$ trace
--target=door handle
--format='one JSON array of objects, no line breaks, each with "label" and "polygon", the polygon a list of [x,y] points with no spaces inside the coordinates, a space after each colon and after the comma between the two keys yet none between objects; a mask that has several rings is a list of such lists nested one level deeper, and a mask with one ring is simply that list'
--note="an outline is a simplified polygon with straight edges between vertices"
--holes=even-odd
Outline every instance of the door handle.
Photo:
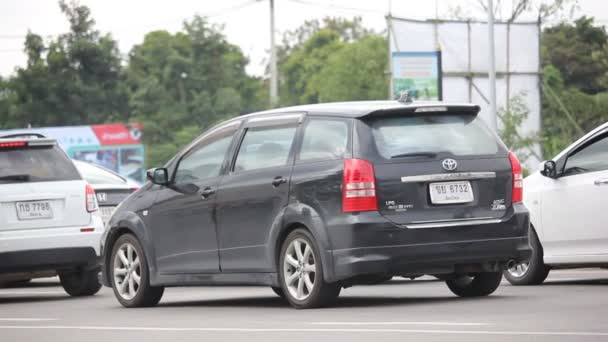
[{"label": "door handle", "polygon": [[608,178],[604,178],[602,179],[598,179],[594,181],[594,185],[599,186],[604,185],[608,185]]},{"label": "door handle", "polygon": [[273,187],[277,188],[278,187],[282,184],[286,183],[287,181],[287,179],[286,179],[281,176],[278,176],[274,178],[272,182]]},{"label": "door handle", "polygon": [[201,192],[201,196],[204,200],[205,199],[214,194],[215,194],[216,191],[213,189],[209,187],[207,187]]}]

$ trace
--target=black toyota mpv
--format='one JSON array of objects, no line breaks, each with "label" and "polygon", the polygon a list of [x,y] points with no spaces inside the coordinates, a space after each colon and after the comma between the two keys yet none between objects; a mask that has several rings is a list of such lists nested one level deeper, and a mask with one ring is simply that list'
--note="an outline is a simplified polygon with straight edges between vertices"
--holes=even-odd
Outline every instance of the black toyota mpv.
[{"label": "black toyota mpv", "polygon": [[468,104],[428,103],[403,103],[394,101],[319,104],[279,109],[237,117],[209,129],[165,165],[148,171],[149,182],[122,203],[111,218],[102,241],[104,285],[112,287],[119,302],[126,307],[152,306],[159,302],[165,287],[191,285],[249,284],[267,285],[296,308],[309,308],[329,305],[345,287],[383,282],[395,275],[410,277],[433,275],[445,281],[452,292],[461,297],[488,296],[499,286],[503,269],[508,264],[527,260],[531,252],[528,242],[529,215],[522,202],[522,169],[517,159],[477,117],[480,107]]}]

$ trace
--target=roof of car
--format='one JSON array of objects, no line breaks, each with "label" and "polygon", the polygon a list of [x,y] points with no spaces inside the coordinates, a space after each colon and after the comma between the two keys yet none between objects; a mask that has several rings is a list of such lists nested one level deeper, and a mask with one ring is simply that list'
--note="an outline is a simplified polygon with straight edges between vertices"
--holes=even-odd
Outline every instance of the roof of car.
[{"label": "roof of car", "polygon": [[378,114],[402,113],[435,112],[464,112],[472,114],[477,114],[481,108],[477,105],[468,103],[455,103],[436,101],[422,101],[410,102],[388,101],[353,101],[349,102],[341,102],[325,103],[287,107],[274,109],[250,114],[252,116],[266,114],[274,114],[296,112],[305,112],[310,115],[327,115],[357,118]]}]

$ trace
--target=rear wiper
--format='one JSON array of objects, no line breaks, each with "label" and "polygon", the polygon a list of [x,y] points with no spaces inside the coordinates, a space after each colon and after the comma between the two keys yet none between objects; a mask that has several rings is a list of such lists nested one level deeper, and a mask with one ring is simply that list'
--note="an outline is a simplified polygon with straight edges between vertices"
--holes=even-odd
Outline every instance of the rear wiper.
[{"label": "rear wiper", "polygon": [[12,175],[0,176],[0,181],[5,180],[12,180],[23,181],[27,181],[30,179],[30,175],[28,174],[14,174]]},{"label": "rear wiper", "polygon": [[391,158],[395,158],[412,157],[425,157],[432,158],[437,156],[437,153],[435,152],[410,152],[412,153],[407,153],[399,154],[391,156]]}]

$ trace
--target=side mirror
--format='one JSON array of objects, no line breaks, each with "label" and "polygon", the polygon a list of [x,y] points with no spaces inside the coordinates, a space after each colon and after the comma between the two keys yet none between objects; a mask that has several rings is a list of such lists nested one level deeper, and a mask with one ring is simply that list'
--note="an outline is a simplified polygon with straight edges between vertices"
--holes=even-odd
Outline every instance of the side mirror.
[{"label": "side mirror", "polygon": [[544,162],[541,172],[542,175],[551,178],[557,178],[557,169],[556,164],[553,160],[549,160]]},{"label": "side mirror", "polygon": [[148,179],[153,183],[159,185],[167,185],[169,184],[169,180],[168,171],[166,168],[155,168],[147,170],[146,174]]}]

